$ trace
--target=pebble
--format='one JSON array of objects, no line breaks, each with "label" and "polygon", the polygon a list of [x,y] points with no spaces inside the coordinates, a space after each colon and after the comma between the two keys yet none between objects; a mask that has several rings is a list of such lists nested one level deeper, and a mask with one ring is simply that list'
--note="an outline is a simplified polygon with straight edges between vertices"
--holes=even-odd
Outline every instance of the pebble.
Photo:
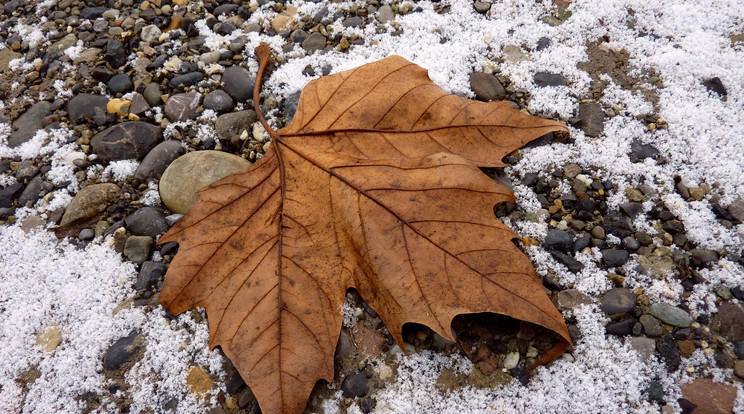
[{"label": "pebble", "polygon": [[715,382],[709,378],[697,378],[687,383],[680,385],[682,397],[697,406],[693,413],[718,414],[730,414],[734,411],[734,406],[737,395],[737,387],[725,383]]},{"label": "pebble", "polygon": [[22,183],[16,183],[7,186],[0,191],[0,208],[8,208],[12,206],[14,200],[23,192],[24,186]]},{"label": "pebble", "polygon": [[349,375],[344,378],[341,387],[343,397],[348,398],[358,398],[365,397],[369,391],[369,386],[368,384],[369,380],[367,376],[364,372],[358,372]]},{"label": "pebble", "polygon": [[580,272],[585,268],[584,264],[575,259],[573,256],[557,251],[550,251],[551,255],[560,263],[567,267],[571,272],[576,273]]},{"label": "pebble", "polygon": [[685,328],[691,325],[692,320],[689,314],[685,311],[677,307],[664,303],[655,303],[650,306],[649,310],[650,314],[657,318],[661,321],[669,325],[677,327]]},{"label": "pebble", "polygon": [[575,289],[565,289],[567,290],[560,291],[554,296],[553,301],[554,305],[561,311],[574,309],[581,305],[588,305],[593,303],[592,298],[585,294]]},{"label": "pebble", "polygon": [[144,27],[143,27],[140,34],[140,38],[144,41],[153,44],[159,43],[159,39],[162,33],[159,27],[155,25],[149,25]]},{"label": "pebble", "polygon": [[639,320],[643,327],[646,336],[653,337],[660,337],[662,334],[662,329],[659,320],[654,317],[650,315],[642,315]]},{"label": "pebble", "polygon": [[185,214],[199,198],[195,193],[198,189],[210,184],[225,176],[250,166],[250,162],[238,156],[224,152],[207,150],[188,153],[175,160],[164,172],[159,183],[159,189],[162,202],[174,213]]},{"label": "pebble", "polygon": [[555,86],[566,86],[566,81],[565,77],[559,74],[555,74],[546,72],[539,72],[535,74],[533,79],[535,84],[540,87]]},{"label": "pebble", "polygon": [[620,249],[606,249],[602,251],[602,259],[605,264],[609,267],[619,267],[625,264],[629,257],[628,251]]},{"label": "pebble", "polygon": [[129,53],[121,42],[115,39],[110,38],[106,45],[105,59],[111,66],[115,70],[127,63]]},{"label": "pebble", "polygon": [[140,115],[151,108],[147,102],[142,94],[135,92],[132,97],[129,112],[136,115]]},{"label": "pebble", "polygon": [[630,344],[639,354],[643,360],[648,362],[653,360],[656,350],[656,342],[653,338],[639,337],[634,337],[630,338]]},{"label": "pebble", "polygon": [[38,201],[40,194],[43,189],[43,181],[41,176],[37,176],[32,179],[28,183],[23,191],[20,195],[18,199],[18,204],[22,207],[28,204],[33,205]]},{"label": "pebble", "polygon": [[312,32],[306,39],[302,41],[301,45],[303,49],[308,53],[306,54],[311,54],[316,51],[325,49],[327,38],[318,32]]},{"label": "pebble", "polygon": [[164,111],[167,118],[172,122],[186,121],[196,112],[201,102],[201,95],[195,91],[190,91],[192,92],[175,94],[169,98],[165,105]]},{"label": "pebble", "polygon": [[231,111],[234,107],[234,102],[228,93],[222,90],[214,90],[206,95],[204,102],[204,109],[209,109],[214,111],[218,113],[223,113]]},{"label": "pebble", "polygon": [[380,23],[384,24],[389,22],[393,20],[395,16],[393,9],[390,5],[385,4],[378,9],[377,19]]},{"label": "pebble", "polygon": [[252,131],[252,126],[257,120],[257,116],[254,110],[242,110],[244,111],[233,112],[219,116],[215,122],[215,129],[218,136],[223,139],[228,140],[235,136],[240,136],[243,131]]},{"label": "pebble", "polygon": [[503,364],[504,369],[510,370],[516,368],[518,364],[520,359],[520,355],[519,352],[510,352],[505,358]]},{"label": "pebble", "polygon": [[714,77],[709,79],[704,80],[702,83],[708,90],[714,92],[722,97],[727,95],[727,91],[720,78],[718,77]]},{"label": "pebble", "polygon": [[605,327],[606,332],[611,335],[620,336],[625,336],[631,334],[634,327],[638,321],[634,318],[629,318],[623,320],[609,323]]},{"label": "pebble", "polygon": [[656,159],[659,155],[659,151],[653,146],[649,144],[642,144],[636,140],[631,143],[631,152],[637,159],[642,160],[649,158]]},{"label": "pebble", "polygon": [[719,258],[716,252],[711,250],[697,249],[691,249],[690,252],[692,263],[697,267],[706,267],[713,263],[717,263]]},{"label": "pebble", "polygon": [[111,93],[116,94],[129,92],[135,89],[132,81],[128,74],[120,73],[115,75],[110,78],[107,85]]},{"label": "pebble", "polygon": [[496,77],[490,74],[479,72],[475,72],[471,74],[469,81],[471,90],[475,93],[477,99],[483,101],[496,101],[503,100],[506,96],[506,91]]},{"label": "pebble", "polygon": [[360,17],[356,16],[352,16],[345,19],[344,19],[342,23],[343,27],[358,27],[362,25],[363,21]]},{"label": "pebble", "polygon": [[738,199],[733,202],[728,206],[727,211],[734,219],[744,224],[744,199]]},{"label": "pebble", "polygon": [[174,140],[168,140],[159,144],[149,151],[140,164],[134,174],[134,178],[144,181],[152,179],[160,179],[167,166],[185,152],[185,150],[180,141]]},{"label": "pebble", "polygon": [[151,261],[147,261],[142,264],[134,289],[137,290],[150,289],[156,286],[160,279],[167,271],[167,267],[165,264]]},{"label": "pebble", "polygon": [[681,358],[680,353],[671,335],[666,335],[657,341],[657,348],[662,360],[665,364],[670,372],[678,370],[681,363]]},{"label": "pebble", "polygon": [[573,243],[573,236],[569,233],[562,230],[558,230],[552,229],[548,231],[548,232],[543,242],[543,247],[547,250],[556,250],[564,253],[568,253],[572,251]]},{"label": "pebble", "polygon": [[100,114],[105,114],[106,110],[106,106],[109,100],[105,96],[89,94],[79,94],[70,99],[67,105],[68,119],[73,123],[77,123],[84,120],[84,116],[93,120],[98,112]]},{"label": "pebble", "polygon": [[734,367],[734,373],[738,378],[743,379],[744,379],[744,360],[739,360],[735,362]]},{"label": "pebble", "polygon": [[94,152],[103,160],[112,160],[139,159],[148,153],[161,140],[161,129],[154,125],[139,121],[130,121],[115,125],[95,135],[91,140],[91,145]]},{"label": "pebble", "polygon": [[733,343],[744,341],[744,304],[740,303],[734,303],[730,301],[726,301],[719,305],[718,313],[720,326],[720,334],[729,341]]},{"label": "pebble", "polygon": [[149,255],[150,249],[154,241],[152,237],[148,236],[129,236],[126,240],[124,247],[123,253],[126,258],[134,263],[141,264],[145,262]]},{"label": "pebble", "polygon": [[84,229],[80,231],[78,238],[82,241],[89,241],[94,239],[95,235],[95,234],[94,230],[90,229]]},{"label": "pebble", "polygon": [[143,90],[143,96],[145,100],[150,106],[154,107],[162,104],[162,93],[159,85],[155,83],[151,83]]},{"label": "pebble", "polygon": [[63,226],[80,219],[92,217],[102,211],[114,201],[118,199],[121,194],[121,190],[116,184],[110,183],[101,183],[89,185],[83,188],[75,195],[66,209],[60,223]]},{"label": "pebble", "polygon": [[614,288],[605,293],[600,302],[600,306],[603,312],[608,315],[631,313],[635,307],[637,299],[633,292],[625,288]]},{"label": "pebble", "polygon": [[222,78],[222,84],[225,91],[237,102],[245,102],[253,98],[254,80],[247,69],[239,66],[231,66],[224,71]]},{"label": "pebble", "polygon": [[301,91],[297,91],[289,95],[286,99],[284,105],[285,124],[288,125],[293,118],[296,112],[297,108],[299,104],[299,100],[301,95]]},{"label": "pebble", "polygon": [[176,76],[171,79],[169,83],[170,86],[175,89],[194,85],[204,79],[204,75],[200,72],[192,72]]},{"label": "pebble", "polygon": [[581,121],[581,129],[588,137],[597,137],[601,135],[604,129],[604,121],[605,115],[600,103],[583,103],[579,105],[579,117]]},{"label": "pebble", "polygon": [[17,147],[31,139],[35,135],[37,131],[43,128],[43,121],[51,112],[51,102],[46,101],[42,101],[33,105],[12,123],[13,130],[8,139],[8,146],[12,148]]},{"label": "pebble", "polygon": [[121,338],[116,341],[109,347],[104,356],[104,367],[106,370],[115,371],[120,369],[124,364],[130,360],[139,349],[141,347],[136,344],[139,334],[138,332],[134,332],[126,336]]},{"label": "pebble", "polygon": [[740,359],[744,359],[744,341],[739,341],[735,343],[734,350],[736,356]]},{"label": "pebble", "polygon": [[155,237],[165,232],[169,227],[165,219],[165,214],[158,209],[150,206],[146,206],[139,209],[126,217],[125,222],[127,229],[136,235]]},{"label": "pebble", "polygon": [[569,163],[564,166],[563,171],[564,176],[569,179],[573,179],[577,176],[582,173],[581,167],[577,164],[573,163]]},{"label": "pebble", "polygon": [[628,236],[624,238],[623,238],[621,243],[621,247],[623,247],[623,249],[635,251],[640,248],[640,242],[636,240],[633,236]]},{"label": "pebble", "polygon": [[491,3],[484,2],[480,1],[475,1],[474,4],[474,9],[478,12],[483,14],[487,13],[490,9],[491,7]]}]

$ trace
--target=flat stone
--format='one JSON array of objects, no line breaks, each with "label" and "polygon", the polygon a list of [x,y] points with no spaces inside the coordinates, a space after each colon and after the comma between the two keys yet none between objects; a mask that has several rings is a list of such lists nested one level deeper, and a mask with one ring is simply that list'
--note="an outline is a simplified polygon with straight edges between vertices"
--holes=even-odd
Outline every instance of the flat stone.
[{"label": "flat stone", "polygon": [[506,96],[506,91],[496,77],[490,74],[480,72],[476,72],[471,74],[469,81],[471,90],[475,93],[477,99],[483,101],[492,101],[503,100]]},{"label": "flat stone", "polygon": [[643,327],[645,335],[649,337],[660,337],[662,334],[662,328],[659,320],[654,317],[650,315],[642,315],[639,320]]},{"label": "flat stone", "polygon": [[0,51],[0,72],[5,72],[8,70],[10,61],[21,57],[22,55],[21,53],[15,52],[9,48],[5,48]]},{"label": "flat stone", "polygon": [[146,236],[131,236],[126,239],[124,247],[123,253],[126,258],[134,263],[141,264],[145,262],[149,255],[150,249],[154,241],[152,237]]},{"label": "flat stone", "polygon": [[159,38],[162,33],[161,29],[156,25],[149,25],[144,27],[143,27],[140,33],[140,38],[144,41],[153,44],[159,43]]},{"label": "flat stone", "polygon": [[669,325],[684,328],[689,327],[692,321],[690,315],[685,311],[677,307],[664,303],[655,303],[650,306],[649,311],[651,315],[657,318],[661,321]]},{"label": "flat stone", "polygon": [[208,93],[204,100],[204,108],[212,110],[218,113],[223,113],[231,111],[234,107],[234,102],[228,93],[222,90],[215,90],[209,93]]},{"label": "flat stone", "polygon": [[690,252],[693,264],[698,267],[704,267],[714,263],[718,262],[718,254],[714,251],[710,250],[698,249],[691,249]]},{"label": "flat stone", "polygon": [[103,52],[102,48],[91,47],[83,50],[78,56],[73,59],[73,64],[77,66],[82,63],[91,63],[95,61]]},{"label": "flat stone", "polygon": [[121,196],[121,189],[116,184],[110,183],[101,183],[87,186],[82,189],[75,195],[66,209],[60,223],[63,226],[79,219],[92,217],[101,212]]},{"label": "flat stone", "polygon": [[132,97],[130,106],[129,113],[137,115],[141,115],[142,114],[151,108],[147,102],[142,94],[135,92]]},{"label": "flat stone", "polygon": [[704,80],[702,83],[708,90],[716,93],[722,97],[727,95],[727,91],[720,78],[718,77],[714,77],[709,79]]},{"label": "flat stone", "polygon": [[160,178],[168,165],[184,153],[185,149],[178,140],[168,140],[159,144],[149,151],[140,164],[134,174],[134,178],[144,181]]},{"label": "flat stone", "polygon": [[164,172],[159,183],[161,200],[172,212],[185,214],[198,199],[196,191],[234,172],[238,171],[251,165],[249,161],[235,155],[223,152],[210,150],[208,151],[199,151],[188,153],[175,160]]},{"label": "flat stone", "polygon": [[546,72],[539,72],[535,74],[533,79],[536,85],[540,87],[555,86],[566,86],[566,80],[564,76],[557,74],[550,73]]},{"label": "flat stone", "polygon": [[95,135],[91,140],[92,150],[103,160],[112,160],[139,159],[148,153],[161,140],[161,129],[157,126],[139,121],[131,121],[115,125]]},{"label": "flat stone", "polygon": [[120,369],[126,362],[130,360],[141,346],[141,340],[138,341],[139,332],[134,332],[127,336],[120,338],[111,345],[104,355],[104,369],[115,371]]},{"label": "flat stone", "polygon": [[554,304],[560,311],[574,309],[582,305],[588,305],[593,303],[593,299],[585,294],[575,289],[567,289],[557,293],[553,299]]},{"label": "flat stone", "polygon": [[721,335],[729,341],[733,343],[744,341],[744,304],[740,303],[734,303],[730,301],[726,301],[719,305],[718,315],[719,319]]},{"label": "flat stone", "polygon": [[302,41],[301,46],[309,55],[316,51],[325,49],[327,38],[318,32],[312,32],[306,39]]},{"label": "flat stone", "polygon": [[70,99],[67,105],[68,119],[73,123],[77,123],[85,120],[85,118],[94,119],[97,113],[106,113],[106,106],[109,100],[107,97],[99,95],[87,94],[79,94]]},{"label": "flat stone", "polygon": [[386,342],[386,338],[382,335],[374,331],[372,331],[357,323],[352,329],[352,335],[359,351],[364,358],[377,358]]},{"label": "flat stone", "polygon": [[368,378],[364,372],[356,372],[345,377],[341,385],[342,395],[346,398],[360,398],[366,396],[369,391]]},{"label": "flat stone", "polygon": [[653,338],[639,337],[632,337],[629,339],[631,347],[641,356],[644,361],[649,362],[653,360],[655,354],[656,348],[656,342]]},{"label": "flat stone", "polygon": [[247,130],[250,134],[252,130],[252,125],[258,120],[255,111],[249,109],[230,113],[219,116],[215,122],[215,130],[220,138],[228,140],[234,136],[239,136],[242,132]]},{"label": "flat stone", "polygon": [[186,379],[186,383],[189,387],[192,393],[202,395],[207,393],[213,386],[213,382],[208,374],[200,367],[195,365],[190,368],[187,375]]},{"label": "flat stone", "polygon": [[231,66],[224,71],[222,78],[223,89],[237,102],[245,102],[253,98],[252,97],[254,86],[254,80],[249,71],[243,67],[237,66]]},{"label": "flat stone", "polygon": [[47,53],[62,53],[68,48],[76,45],[78,39],[75,33],[69,33],[48,47]]},{"label": "flat stone", "polygon": [[625,203],[620,205],[621,210],[627,215],[632,218],[634,218],[643,213],[643,207],[642,203],[634,202]]},{"label": "flat stone", "polygon": [[125,218],[125,222],[127,229],[136,235],[155,237],[165,232],[169,227],[165,219],[165,214],[157,208],[147,206],[139,209]]},{"label": "flat stone", "polygon": [[40,175],[38,175],[30,180],[23,191],[18,199],[18,204],[22,207],[29,203],[32,205],[36,203],[39,199],[40,193],[43,189],[43,181]]},{"label": "flat stone", "polygon": [[584,264],[577,260],[571,255],[557,251],[551,249],[550,254],[560,263],[567,267],[571,272],[576,273],[581,272],[584,268]]},{"label": "flat stone", "polygon": [[631,313],[634,309],[636,304],[637,298],[629,289],[623,288],[614,288],[605,293],[600,302],[600,306],[603,312],[608,315]]},{"label": "flat stone", "polygon": [[301,91],[296,91],[288,96],[285,101],[284,106],[285,124],[288,125],[293,118],[296,112],[299,103],[299,99],[301,95]]},{"label": "flat stone", "polygon": [[581,128],[588,137],[596,137],[600,136],[604,128],[604,119],[605,115],[600,103],[584,103],[579,105],[579,117],[581,120]]},{"label": "flat stone", "polygon": [[692,413],[719,414],[730,414],[733,412],[735,400],[737,395],[737,387],[728,384],[715,382],[711,379],[707,378],[697,378],[690,382],[680,385],[683,398],[698,406]]},{"label": "flat stone", "polygon": [[607,334],[618,336],[623,336],[630,335],[634,326],[638,321],[634,318],[629,318],[624,320],[608,323],[605,327]]},{"label": "flat stone", "polygon": [[730,204],[727,209],[728,213],[735,219],[740,222],[744,222],[744,199],[738,199]]},{"label": "flat stone", "polygon": [[191,86],[203,80],[205,76],[200,72],[192,72],[181,75],[176,76],[171,79],[169,83],[172,88],[176,89],[182,87]]},{"label": "flat stone", "polygon": [[12,123],[13,131],[8,139],[8,146],[12,148],[17,147],[33,138],[37,131],[43,128],[43,119],[47,117],[51,112],[51,103],[47,101],[42,101],[35,104],[28,109]]},{"label": "flat stone", "polygon": [[176,94],[170,97],[166,103],[164,111],[167,118],[172,122],[178,122],[188,120],[196,111],[201,101],[201,95],[195,91],[190,91],[192,92]]},{"label": "flat stone", "polygon": [[548,231],[548,232],[543,242],[543,247],[548,250],[556,250],[565,253],[571,252],[573,244],[573,236],[569,233],[562,230],[552,229]]},{"label": "flat stone", "polygon": [[648,158],[656,159],[659,155],[659,151],[653,146],[649,144],[642,144],[636,140],[631,143],[631,151],[634,156],[640,160]]},{"label": "flat stone", "polygon": [[602,258],[604,263],[609,267],[619,267],[625,264],[629,257],[629,252],[625,250],[617,249],[607,249],[602,251]]},{"label": "flat stone", "polygon": [[681,363],[681,356],[674,340],[671,335],[666,335],[657,341],[657,349],[669,372],[678,370]]}]

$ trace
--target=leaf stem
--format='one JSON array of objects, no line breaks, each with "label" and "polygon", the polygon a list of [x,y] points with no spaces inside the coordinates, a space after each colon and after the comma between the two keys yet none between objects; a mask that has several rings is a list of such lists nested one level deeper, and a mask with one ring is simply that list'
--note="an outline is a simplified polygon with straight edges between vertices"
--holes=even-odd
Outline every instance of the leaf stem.
[{"label": "leaf stem", "polygon": [[256,80],[254,86],[253,99],[254,109],[259,120],[265,129],[274,140],[278,139],[278,134],[267,123],[261,111],[259,103],[260,89],[263,73],[270,60],[270,50],[267,44],[262,43],[254,49],[254,52],[259,61],[259,67]]}]

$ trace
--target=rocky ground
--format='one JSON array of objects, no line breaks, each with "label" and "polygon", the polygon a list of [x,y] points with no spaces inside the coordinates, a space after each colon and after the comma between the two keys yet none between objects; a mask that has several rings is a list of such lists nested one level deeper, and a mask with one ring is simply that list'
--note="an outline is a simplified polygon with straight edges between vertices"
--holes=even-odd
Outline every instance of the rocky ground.
[{"label": "rocky ground", "polygon": [[[195,311],[178,318],[164,312],[157,299],[164,275],[179,247],[173,243],[157,245],[155,241],[197,201],[193,191],[259,159],[271,143],[253,110],[252,94],[257,65],[251,50],[261,41],[269,42],[276,56],[269,70],[262,110],[277,129],[292,120],[302,85],[310,79],[344,69],[375,56],[374,49],[406,42],[407,18],[453,14],[497,21],[505,6],[489,2],[384,2],[283,3],[278,1],[96,0],[11,0],[0,5],[0,225],[32,234],[45,227],[84,253],[94,245],[108,246],[134,267],[116,309],[133,309],[187,334],[206,328],[205,314]],[[526,112],[557,119],[571,125],[571,135],[552,134],[507,157],[508,168],[486,172],[513,185],[518,201],[497,207],[494,213],[524,237],[520,244],[533,261],[554,304],[564,313],[575,345],[557,364],[579,363],[596,340],[612,349],[626,349],[644,367],[635,391],[622,390],[608,406],[624,412],[725,413],[744,409],[744,250],[744,194],[740,169],[701,177],[678,166],[696,163],[676,150],[674,122],[664,117],[666,79],[651,65],[634,64],[632,54],[612,42],[609,32],[589,34],[581,45],[568,45],[545,35],[520,44],[484,49],[483,60],[451,70],[450,91],[485,101],[507,99]],[[229,361],[214,350],[219,367],[207,367],[198,350],[185,354],[179,384],[166,388],[162,369],[139,370],[157,345],[147,329],[134,327],[106,340],[96,356],[99,383],[74,397],[78,411],[227,412],[261,412],[253,396]],[[509,385],[510,398],[487,406],[492,412],[506,412],[544,379],[525,370],[556,338],[528,324],[492,314],[458,317],[453,327],[459,343],[449,343],[423,326],[409,325],[404,335],[410,352],[428,358],[446,357],[460,365],[443,366],[434,373],[431,392],[442,398],[475,389],[487,393]],[[306,412],[404,412],[392,402],[408,366],[378,315],[350,291],[336,357],[336,382],[316,385]],[[49,369],[41,356],[33,364],[6,364],[0,379],[0,406],[12,412],[54,410],[36,401]],[[742,83],[726,84],[720,76],[702,76],[692,82],[713,106],[741,102]],[[531,23],[553,31],[569,25],[581,8],[566,0],[539,3],[540,18]],[[567,154],[604,143],[620,124],[634,125],[634,135],[617,147],[618,171],[605,158]],[[40,317],[32,330],[39,355],[51,355],[67,342],[64,324],[54,325]],[[568,53],[562,47],[584,53],[570,71],[539,62],[543,52]],[[624,9],[622,26],[640,37],[650,37],[638,16]],[[545,99],[566,99],[571,114],[559,107],[543,111]],[[728,48],[742,52],[741,28],[727,37]],[[138,381],[152,382],[152,393],[133,397]],[[590,310],[602,333],[590,332],[584,308]],[[457,36],[444,28],[438,34],[443,48]],[[523,76],[503,68],[532,62]],[[600,412],[599,408],[570,406],[564,412]],[[11,300],[7,292],[0,302],[0,320]],[[726,160],[740,166],[734,154]],[[528,404],[525,412],[540,410]]]}]

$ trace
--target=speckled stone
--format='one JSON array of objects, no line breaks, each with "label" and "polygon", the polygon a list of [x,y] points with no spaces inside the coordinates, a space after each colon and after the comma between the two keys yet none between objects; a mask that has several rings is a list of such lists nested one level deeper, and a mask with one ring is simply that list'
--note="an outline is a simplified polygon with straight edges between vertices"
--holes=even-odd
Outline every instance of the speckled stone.
[{"label": "speckled stone", "polygon": [[664,303],[653,303],[650,308],[650,314],[669,325],[685,328],[690,326],[692,320],[689,314],[683,310],[677,307]]}]

